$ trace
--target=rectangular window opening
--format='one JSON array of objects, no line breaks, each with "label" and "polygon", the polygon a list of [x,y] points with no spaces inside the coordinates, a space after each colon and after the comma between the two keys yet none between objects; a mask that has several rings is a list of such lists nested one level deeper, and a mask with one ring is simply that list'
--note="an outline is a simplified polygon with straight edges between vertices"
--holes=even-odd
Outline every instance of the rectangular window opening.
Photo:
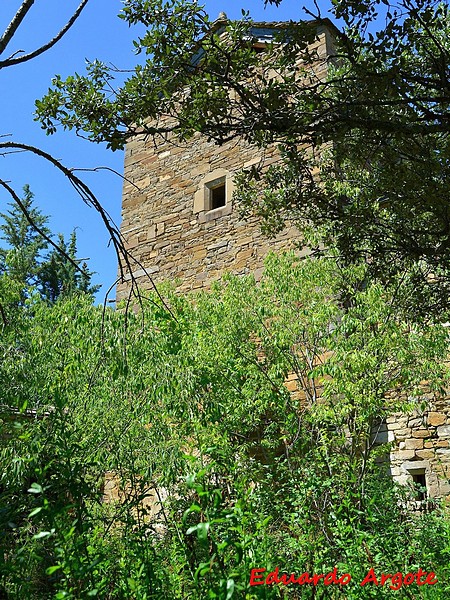
[{"label": "rectangular window opening", "polygon": [[425,473],[413,473],[412,476],[413,481],[416,500],[423,501],[427,499],[427,493],[426,480]]},{"label": "rectangular window opening", "polygon": [[210,208],[208,209],[213,210],[225,206],[226,202],[226,197],[225,180],[218,185],[210,188],[210,203],[209,201]]}]

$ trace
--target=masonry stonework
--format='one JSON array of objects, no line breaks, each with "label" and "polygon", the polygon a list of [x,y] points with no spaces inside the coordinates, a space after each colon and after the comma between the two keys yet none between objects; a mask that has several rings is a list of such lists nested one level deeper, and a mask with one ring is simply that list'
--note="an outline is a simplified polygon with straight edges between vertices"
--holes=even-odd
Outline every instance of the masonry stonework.
[{"label": "masonry stonework", "polygon": [[402,484],[412,484],[416,475],[424,474],[428,498],[433,499],[441,498],[450,504],[450,405],[448,397],[440,400],[431,400],[427,409],[407,415],[399,413],[394,414],[387,418],[384,430],[380,430],[380,435],[385,436],[387,441],[392,443],[390,455],[390,472],[396,482]]},{"label": "masonry stonework", "polygon": [[[168,139],[154,148],[152,142],[135,141],[129,144],[126,151],[122,231],[129,250],[155,282],[169,281],[176,282],[181,290],[197,289],[208,285],[227,271],[238,273],[254,272],[261,268],[269,248],[274,250],[292,247],[299,236],[294,228],[289,228],[272,241],[262,235],[259,224],[255,219],[243,221],[229,197],[226,206],[212,210],[195,206],[195,196],[204,193],[205,176],[216,171],[224,174],[228,197],[234,173],[239,169],[250,166],[260,160],[252,147],[231,142],[220,148],[196,135],[188,147],[183,147]],[[132,274],[143,287],[149,287],[149,282],[142,268],[138,265]],[[125,295],[128,287],[126,281],[118,287],[118,300]],[[264,158],[266,166],[276,160],[275,153]]]}]

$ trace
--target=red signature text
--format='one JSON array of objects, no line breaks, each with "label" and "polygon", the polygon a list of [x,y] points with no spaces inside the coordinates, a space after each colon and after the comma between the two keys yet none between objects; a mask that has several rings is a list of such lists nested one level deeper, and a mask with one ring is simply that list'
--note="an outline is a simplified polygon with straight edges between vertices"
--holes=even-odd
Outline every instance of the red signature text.
[{"label": "red signature text", "polygon": [[298,576],[292,572],[289,576],[285,573],[279,574],[279,567],[265,575],[267,570],[263,568],[259,569],[252,569],[250,577],[250,586],[259,585],[284,584],[285,585],[294,584],[301,585],[310,584],[317,585],[320,581],[326,586],[333,584],[346,585],[351,581],[351,577],[348,573],[338,576],[336,567],[333,571],[326,574],[312,574],[304,573]]},{"label": "red signature text", "polygon": [[392,590],[398,590],[403,586],[407,586],[415,583],[419,586],[428,585],[435,585],[438,581],[433,571],[428,573],[420,568],[416,573],[408,573],[403,576],[402,573],[398,572],[394,574],[387,574],[381,573],[380,577],[377,576],[373,568],[371,568],[363,580],[360,585],[363,586],[370,583],[377,585],[383,586],[387,583]]},{"label": "red signature text", "polygon": [[[339,575],[336,567],[331,571],[325,574],[315,574],[303,573],[299,575],[295,574],[280,573],[278,566],[275,570],[269,572],[264,568],[256,568],[251,570],[250,578],[249,582],[250,586],[279,584],[286,585],[294,584],[299,585],[314,585],[323,584],[324,586],[335,585],[347,585],[352,579],[351,575],[347,573]],[[434,572],[427,572],[419,568],[418,572],[404,574],[398,572],[394,574],[382,573],[378,576],[372,567],[359,585],[364,586],[370,584],[378,586],[382,586],[386,585],[393,590],[397,590],[404,586],[415,584],[419,586],[428,585],[435,585],[438,581]]]}]

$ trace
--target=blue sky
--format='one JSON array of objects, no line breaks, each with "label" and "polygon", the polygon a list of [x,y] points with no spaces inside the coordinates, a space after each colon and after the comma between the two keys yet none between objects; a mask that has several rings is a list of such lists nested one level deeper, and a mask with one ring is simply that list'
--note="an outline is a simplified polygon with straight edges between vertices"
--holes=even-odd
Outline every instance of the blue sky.
[{"label": "blue sky", "polygon": [[[60,131],[52,136],[46,136],[39,124],[33,120],[34,102],[45,94],[55,73],[64,77],[75,72],[84,73],[85,59],[99,59],[122,68],[132,68],[137,60],[132,51],[132,39],[139,33],[117,17],[122,5],[119,0],[90,0],[82,15],[65,37],[48,52],[26,63],[2,69],[0,75],[0,135],[11,135],[11,139],[38,146],[60,159],[68,167],[88,169],[105,166],[123,173],[123,152],[110,152],[102,145],[97,145],[78,138],[73,132]],[[73,228],[77,226],[79,257],[89,259],[90,269],[96,271],[95,282],[103,285],[98,297],[101,302],[107,289],[115,281],[117,270],[116,257],[113,249],[108,247],[108,237],[96,212],[84,205],[65,178],[39,158],[24,153],[0,157],[0,176],[19,192],[25,184],[29,184],[41,211],[50,217],[50,229],[56,233],[61,232],[68,237]],[[78,5],[79,0],[37,0],[5,53],[7,56],[18,50],[31,51],[55,35]],[[205,3],[207,11],[213,19],[223,10],[231,18],[239,18],[243,7],[257,20],[295,20],[304,17],[301,7],[304,3],[293,0],[284,0],[279,8],[269,7],[264,11],[262,0],[223,2],[212,0]],[[116,222],[120,224],[122,180],[107,170],[93,173],[79,173],[88,184]],[[7,0],[0,9],[0,27],[3,32],[22,0]],[[0,190],[0,212],[5,212],[9,196]]]}]

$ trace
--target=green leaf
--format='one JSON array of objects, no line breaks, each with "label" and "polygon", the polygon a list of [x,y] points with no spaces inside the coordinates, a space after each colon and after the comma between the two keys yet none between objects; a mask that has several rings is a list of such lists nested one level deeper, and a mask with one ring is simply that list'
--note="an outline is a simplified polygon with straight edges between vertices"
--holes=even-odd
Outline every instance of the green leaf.
[{"label": "green leaf", "polygon": [[46,531],[42,531],[32,537],[34,538],[32,539],[37,539],[35,540],[42,539],[48,537],[52,535],[52,532]]},{"label": "green leaf", "polygon": [[197,534],[199,541],[204,542],[207,540],[210,523],[199,523],[197,527]]},{"label": "green leaf", "polygon": [[46,569],[46,573],[49,575],[51,575],[58,570],[62,569],[61,568],[61,565],[55,565]]},{"label": "green leaf", "polygon": [[43,507],[37,507],[31,511],[28,516],[30,518],[40,513],[43,509]]},{"label": "green leaf", "polygon": [[229,579],[227,580],[226,589],[227,591],[226,600],[231,600],[231,599],[233,596],[235,588],[235,582],[233,579]]},{"label": "green leaf", "polygon": [[30,492],[28,493],[39,494],[43,492],[43,489],[41,485],[35,482],[34,481],[31,485],[31,487],[26,491]]}]

